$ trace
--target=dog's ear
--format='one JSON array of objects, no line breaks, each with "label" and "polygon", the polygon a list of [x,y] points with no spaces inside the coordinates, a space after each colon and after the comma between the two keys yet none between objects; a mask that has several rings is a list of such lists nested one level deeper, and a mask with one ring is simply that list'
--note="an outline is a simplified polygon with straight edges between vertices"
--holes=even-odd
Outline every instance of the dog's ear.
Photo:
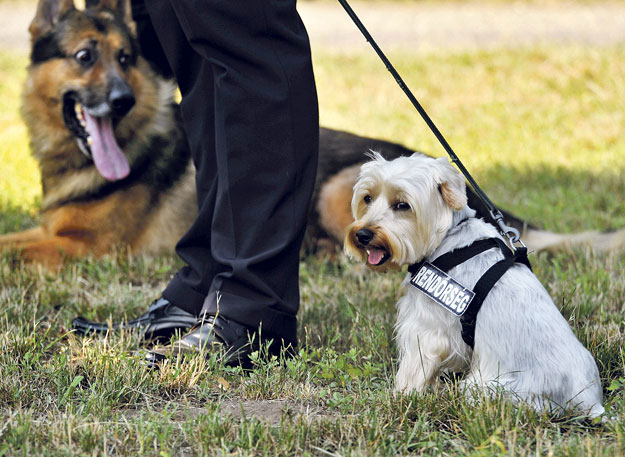
[{"label": "dog's ear", "polygon": [[444,156],[436,160],[440,173],[439,185],[438,187],[444,202],[451,208],[455,210],[460,210],[467,204],[466,185],[464,178],[448,161]]},{"label": "dog's ear", "polygon": [[134,34],[136,31],[136,26],[133,19],[130,0],[86,0],[85,5],[87,9],[107,8],[112,11],[115,11],[117,15],[123,19],[125,23],[129,26]]},{"label": "dog's ear", "polygon": [[67,11],[75,8],[73,0],[40,0],[37,7],[37,11],[35,16],[29,27],[29,31],[33,39],[36,39],[44,35],[50,31],[58,21],[59,18]]}]

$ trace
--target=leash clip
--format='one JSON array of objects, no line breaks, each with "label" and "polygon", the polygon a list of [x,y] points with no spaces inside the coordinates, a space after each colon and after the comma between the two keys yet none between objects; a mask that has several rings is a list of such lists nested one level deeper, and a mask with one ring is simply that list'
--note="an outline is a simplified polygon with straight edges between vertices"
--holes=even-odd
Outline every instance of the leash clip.
[{"label": "leash clip", "polygon": [[490,215],[494,220],[499,228],[501,234],[507,238],[510,246],[513,251],[517,249],[515,245],[517,242],[522,248],[526,248],[526,246],[523,242],[520,237],[520,232],[516,228],[506,225],[502,214],[499,210],[495,209],[490,211]]}]

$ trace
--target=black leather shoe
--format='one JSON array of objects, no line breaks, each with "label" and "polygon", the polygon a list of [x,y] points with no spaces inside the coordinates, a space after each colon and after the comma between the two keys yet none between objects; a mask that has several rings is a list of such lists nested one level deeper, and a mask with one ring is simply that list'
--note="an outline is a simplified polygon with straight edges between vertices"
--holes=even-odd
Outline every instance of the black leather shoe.
[{"label": "black leather shoe", "polygon": [[110,327],[108,323],[95,322],[79,316],[72,321],[72,328],[76,334],[82,335],[95,334],[105,334],[106,332],[127,329],[135,329],[143,331],[146,340],[167,341],[177,332],[185,332],[197,322],[197,317],[174,305],[164,298],[159,298],[152,303],[146,313],[136,318],[126,322],[113,323]]},{"label": "black leather shoe", "polygon": [[[246,368],[251,368],[250,354],[259,348],[259,338],[256,330],[226,318],[220,315],[216,316],[210,315],[200,322],[186,335],[171,345],[153,348],[145,354],[146,363],[153,368],[158,368],[159,364],[169,358],[181,357],[195,353],[203,353],[207,356],[218,351],[223,356],[225,364],[229,366],[242,366]],[[274,342],[269,349],[271,353],[279,352],[280,342]]]}]

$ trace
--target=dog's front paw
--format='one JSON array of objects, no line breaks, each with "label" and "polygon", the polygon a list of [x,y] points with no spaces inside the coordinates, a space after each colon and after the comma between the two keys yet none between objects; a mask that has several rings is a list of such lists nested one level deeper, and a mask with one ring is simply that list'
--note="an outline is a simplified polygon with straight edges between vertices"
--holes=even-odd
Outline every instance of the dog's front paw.
[{"label": "dog's front paw", "polygon": [[421,391],[417,390],[414,388],[407,386],[400,386],[396,384],[393,389],[393,393],[395,396],[408,395],[414,392],[421,393]]},{"label": "dog's front paw", "polygon": [[429,381],[423,376],[412,376],[400,369],[396,376],[396,380],[393,392],[397,394],[407,395],[413,393],[423,393],[428,389]]}]

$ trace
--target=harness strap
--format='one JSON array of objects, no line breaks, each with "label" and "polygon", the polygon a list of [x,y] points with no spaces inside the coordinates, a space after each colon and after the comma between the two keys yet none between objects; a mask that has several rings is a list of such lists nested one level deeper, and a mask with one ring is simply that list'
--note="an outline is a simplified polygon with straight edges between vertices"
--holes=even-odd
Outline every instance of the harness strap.
[{"label": "harness strap", "polygon": [[461,335],[466,344],[473,348],[474,346],[475,331],[477,315],[484,301],[498,280],[516,263],[521,263],[527,266],[531,271],[531,266],[527,257],[527,248],[518,248],[513,255],[508,248],[508,253],[502,249],[505,258],[491,266],[478,281],[473,289],[475,296],[466,311],[460,318],[462,326]]},{"label": "harness strap", "polygon": [[[527,248],[523,247],[517,248],[514,253],[510,250],[503,240],[496,238],[488,238],[477,241],[466,247],[443,254],[430,263],[446,273],[456,266],[483,252],[493,248],[499,248],[504,255],[504,259],[491,266],[478,281],[473,289],[475,296],[460,319],[462,327],[461,334],[466,344],[473,348],[477,315],[484,301],[493,287],[506,271],[516,263],[525,264],[531,271],[531,265],[527,256]],[[419,263],[408,266],[408,271],[413,275],[424,265],[425,259]]]},{"label": "harness strap", "polygon": [[[503,241],[497,238],[488,238],[486,239],[478,240],[468,246],[453,250],[438,257],[430,263],[446,273],[454,267],[485,251],[493,248],[500,247],[506,256],[506,251],[511,254],[510,251]],[[415,274],[422,266],[427,261],[423,259],[420,263],[409,265],[408,270],[411,274]]]}]

